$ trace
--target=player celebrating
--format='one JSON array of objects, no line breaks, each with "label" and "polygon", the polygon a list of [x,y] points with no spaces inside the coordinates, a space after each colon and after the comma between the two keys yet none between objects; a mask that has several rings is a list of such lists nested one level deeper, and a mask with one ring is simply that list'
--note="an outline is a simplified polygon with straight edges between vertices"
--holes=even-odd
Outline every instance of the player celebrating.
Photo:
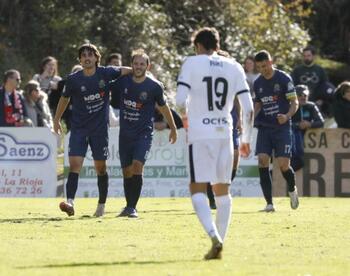
[{"label": "player celebrating", "polygon": [[[219,35],[216,29],[206,27],[195,33],[193,37],[193,42],[197,56],[188,57],[183,64],[179,75],[176,99],[178,105],[184,108],[187,104],[189,126],[188,131],[190,170],[191,181],[190,188],[192,203],[196,213],[202,225],[212,240],[212,247],[205,256],[206,260],[221,258],[221,253],[230,220],[231,210],[231,197],[229,193],[229,185],[231,181],[233,158],[232,125],[232,117],[230,113],[234,104],[234,99],[237,94],[241,104],[243,113],[243,132],[241,149],[247,156],[250,152],[250,139],[253,121],[253,106],[248,85],[245,80],[244,69],[233,59],[217,55],[219,44]],[[214,223],[206,197],[206,186],[208,182],[212,185],[217,206],[216,223]]]},{"label": "player celebrating", "polygon": [[282,71],[274,68],[271,56],[266,50],[256,53],[255,58],[257,69],[261,75],[254,81],[254,90],[256,98],[255,107],[255,124],[258,128],[256,148],[256,153],[258,156],[260,182],[267,205],[262,211],[269,212],[275,211],[272,200],[272,183],[269,168],[270,159],[273,150],[283,176],[287,181],[291,207],[293,209],[297,209],[299,204],[297,190],[295,186],[295,174],[290,165],[290,161],[292,145],[291,118],[298,109],[298,101],[294,85],[289,75]]},{"label": "player celebrating", "polygon": [[132,53],[131,61],[132,65],[132,74],[120,78],[113,83],[113,88],[112,93],[120,93],[121,99],[119,145],[119,150],[120,160],[123,172],[123,182],[126,201],[126,206],[118,216],[124,217],[137,218],[138,216],[136,208],[142,189],[143,179],[143,170],[147,155],[151,147],[153,134],[153,122],[156,104],[158,105],[158,109],[166,119],[170,127],[169,141],[175,144],[177,137],[177,131],[172,114],[164,98],[163,85],[158,81],[152,77],[146,76],[146,72],[150,67],[150,59],[143,49],[138,49]]},{"label": "player celebrating", "polygon": [[67,202],[60,202],[60,209],[65,212],[70,216],[74,216],[74,200],[78,185],[78,178],[89,144],[91,149],[97,174],[99,195],[98,205],[94,215],[98,217],[103,216],[108,190],[108,175],[106,169],[106,160],[108,156],[108,135],[109,93],[108,84],[110,81],[130,72],[130,69],[118,67],[105,67],[99,66],[101,56],[96,46],[91,44],[83,44],[78,51],[78,57],[83,69],[75,73],[70,74],[66,81],[65,87],[57,108],[54,121],[54,131],[59,134],[62,130],[60,124],[60,120],[71,98],[72,108],[71,131],[69,143],[69,159],[70,169],[66,186]]}]

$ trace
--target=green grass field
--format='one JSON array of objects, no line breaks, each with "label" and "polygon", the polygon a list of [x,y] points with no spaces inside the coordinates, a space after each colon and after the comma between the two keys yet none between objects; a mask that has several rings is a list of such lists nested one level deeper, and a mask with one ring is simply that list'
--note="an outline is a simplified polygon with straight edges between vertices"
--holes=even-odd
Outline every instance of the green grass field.
[{"label": "green grass field", "polygon": [[59,198],[51,199],[0,199],[0,275],[186,275],[350,275],[350,199],[310,198],[302,198],[299,210],[291,211],[288,198],[276,198],[275,203],[278,210],[274,213],[260,213],[256,211],[263,207],[263,200],[254,198],[233,198],[233,216],[228,236],[225,242],[222,260],[205,261],[201,259],[210,246],[210,242],[200,225],[192,209],[190,199],[141,198],[139,205],[139,219],[115,218],[124,203],[123,199],[109,199],[106,216],[102,219],[90,217],[96,206],[96,199],[76,199],[76,217],[68,218],[58,210]]}]

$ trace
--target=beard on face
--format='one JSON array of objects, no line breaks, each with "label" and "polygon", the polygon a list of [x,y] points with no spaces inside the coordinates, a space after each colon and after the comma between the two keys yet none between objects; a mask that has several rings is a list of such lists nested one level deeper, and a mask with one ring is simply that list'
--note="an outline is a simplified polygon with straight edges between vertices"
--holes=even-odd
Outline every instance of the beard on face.
[{"label": "beard on face", "polygon": [[311,65],[313,62],[313,60],[304,60],[304,64],[309,65]]}]

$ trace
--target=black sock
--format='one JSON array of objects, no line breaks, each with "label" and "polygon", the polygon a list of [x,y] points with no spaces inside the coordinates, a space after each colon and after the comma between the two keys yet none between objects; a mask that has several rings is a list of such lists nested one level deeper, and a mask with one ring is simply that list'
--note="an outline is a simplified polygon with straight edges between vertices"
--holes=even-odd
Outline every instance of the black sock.
[{"label": "black sock", "polygon": [[132,179],[131,177],[129,178],[123,178],[123,181],[124,191],[127,207],[131,207],[131,203],[132,187]]},{"label": "black sock", "polygon": [[98,203],[102,204],[106,203],[106,200],[108,192],[108,175],[107,173],[104,175],[98,175],[98,182],[99,198]]},{"label": "black sock", "polygon": [[231,183],[233,181],[236,175],[237,170],[235,169],[232,170],[231,179]]},{"label": "black sock", "polygon": [[269,204],[273,204],[272,201],[272,183],[271,176],[269,170],[269,168],[259,168],[259,170],[260,182],[264,197],[268,205]]},{"label": "black sock", "polygon": [[67,199],[73,199],[75,198],[76,190],[77,192],[79,173],[69,172],[68,179],[66,185],[66,191]]},{"label": "black sock", "polygon": [[293,192],[295,189],[295,174],[292,168],[290,168],[286,171],[281,173],[287,182],[288,190],[289,192]]},{"label": "black sock", "polygon": [[215,200],[214,195],[212,189],[212,187],[209,182],[207,185],[207,194],[210,204],[215,203]]},{"label": "black sock", "polygon": [[132,185],[131,206],[132,208],[136,208],[136,206],[140,197],[141,192],[143,183],[143,176],[141,175],[133,175],[132,180]]}]

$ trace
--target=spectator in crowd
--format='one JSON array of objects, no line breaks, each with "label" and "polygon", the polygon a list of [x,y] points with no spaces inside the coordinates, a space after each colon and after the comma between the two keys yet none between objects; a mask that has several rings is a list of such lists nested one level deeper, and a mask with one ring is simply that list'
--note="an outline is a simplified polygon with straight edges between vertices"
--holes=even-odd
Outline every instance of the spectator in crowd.
[{"label": "spectator in crowd", "polygon": [[26,109],[24,105],[24,100],[22,95],[18,89],[21,81],[20,72],[16,70],[12,69],[5,72],[3,81],[3,85],[0,89],[0,127],[16,127],[25,126],[29,124],[27,117],[27,113]]},{"label": "spectator in crowd", "polygon": [[52,129],[53,127],[53,123],[51,113],[49,107],[47,103],[47,94],[41,91],[39,83],[37,81],[31,80],[25,85],[23,94],[24,98],[24,104],[28,113],[28,117],[31,121],[33,127],[46,127]]},{"label": "spectator in crowd", "polygon": [[350,128],[350,82],[348,81],[343,81],[337,88],[334,95],[333,110],[334,114],[334,118],[339,128]]},{"label": "spectator in crowd", "polygon": [[109,65],[116,66],[122,66],[122,55],[119,53],[112,53],[107,57],[106,62],[106,66],[111,66]]},{"label": "spectator in crowd", "polygon": [[[68,106],[64,112],[62,116],[62,118],[66,126],[67,132],[70,131],[71,127],[72,108],[72,104],[73,103],[69,102]],[[64,79],[62,79],[58,82],[57,87],[57,91],[59,96],[62,96],[62,94],[65,84],[66,80]],[[77,71],[83,70],[83,67],[79,64],[77,64],[72,67],[71,72],[72,73],[79,72]]]},{"label": "spectator in crowd", "polygon": [[304,164],[303,158],[304,156],[304,135],[307,129],[312,128],[322,128],[324,124],[324,119],[317,106],[315,103],[308,101],[309,90],[306,85],[298,85],[295,87],[298,98],[299,103],[299,107],[296,113],[292,117],[293,143],[292,150],[291,165],[295,172],[296,171],[302,168]]},{"label": "spectator in crowd", "polygon": [[[154,128],[157,130],[171,129],[168,123],[165,119],[163,115],[159,112],[158,108],[156,108],[155,111],[154,124]],[[170,108],[171,113],[172,113],[175,124],[177,129],[179,129],[184,127],[181,117],[174,109]]]},{"label": "spectator in crowd", "polygon": [[33,80],[37,81],[40,84],[41,90],[45,92],[48,96],[48,102],[50,109],[53,115],[55,113],[58,102],[60,98],[58,91],[58,82],[62,79],[58,74],[58,69],[56,57],[48,56],[42,60],[39,73],[33,76]]},{"label": "spectator in crowd", "polygon": [[[292,71],[291,76],[295,85],[303,84],[308,86],[310,93],[309,100],[315,102],[321,110],[327,109],[327,102],[331,98],[327,96],[333,92],[328,89],[332,86],[328,81],[328,78],[324,69],[320,66],[315,63],[315,58],[316,52],[315,47],[309,46],[303,49],[303,64],[299,65]],[[326,105],[325,107],[322,106]]]},{"label": "spectator in crowd", "polygon": [[244,61],[243,66],[246,75],[246,79],[249,86],[252,97],[252,98],[256,98],[255,97],[253,89],[253,84],[259,75],[259,74],[256,69],[255,61],[253,56],[247,56]]},{"label": "spectator in crowd", "polygon": [[[120,111],[120,94],[118,93],[113,93],[112,91],[117,88],[115,88],[116,83],[112,81],[111,86],[111,95],[110,106],[112,107],[112,111],[113,111],[116,118],[118,119]],[[106,60],[106,66],[122,66],[122,55],[119,53],[113,53],[109,55]]]}]

